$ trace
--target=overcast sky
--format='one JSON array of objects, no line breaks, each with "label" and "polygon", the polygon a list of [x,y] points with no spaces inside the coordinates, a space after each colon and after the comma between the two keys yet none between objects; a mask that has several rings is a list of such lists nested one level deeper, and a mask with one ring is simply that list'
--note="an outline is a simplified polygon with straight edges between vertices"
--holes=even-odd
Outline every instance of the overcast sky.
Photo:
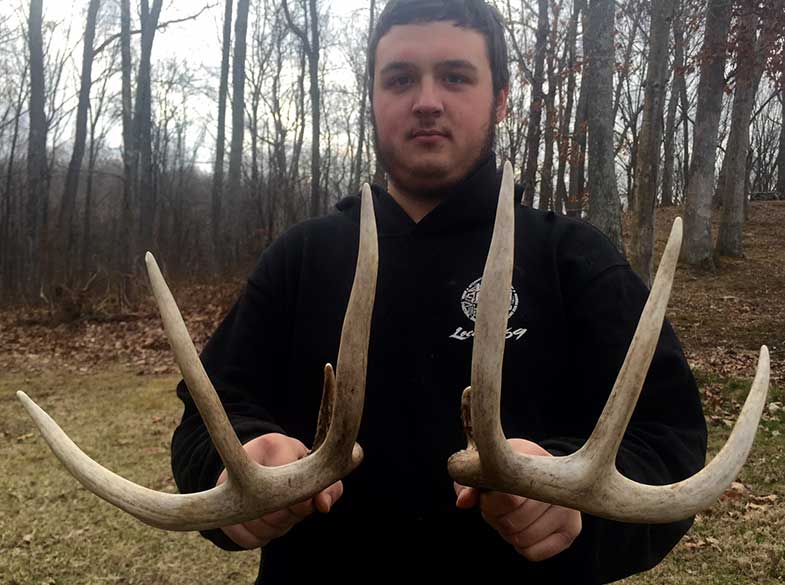
[{"label": "overcast sky", "polygon": [[[168,22],[200,13],[197,18],[167,27],[156,34],[152,56],[153,62],[174,57],[179,61],[187,61],[192,71],[199,71],[199,75],[210,88],[217,90],[224,5],[224,0],[165,0],[159,22]],[[58,25],[44,31],[44,43],[51,42],[53,50],[72,49],[70,71],[66,72],[66,80],[72,91],[65,93],[75,102],[82,48],[81,42],[88,0],[43,0],[45,21]],[[363,28],[367,27],[367,0],[322,0],[323,10],[329,11],[334,27],[346,26],[345,22],[352,22],[351,15],[358,11],[364,12],[356,20]],[[213,135],[214,101],[206,95],[189,98],[189,109],[194,117],[207,120],[208,134]],[[0,16],[10,15],[14,26],[26,18],[29,11],[29,0],[0,0]],[[341,68],[341,61],[331,62],[331,82],[339,81],[344,75],[348,84],[350,77],[349,71]],[[116,148],[120,147],[121,138],[119,126],[110,132],[107,146]],[[201,163],[206,164],[213,141],[208,138],[200,155]],[[117,0],[103,0],[111,12],[116,12]],[[138,0],[130,0],[134,16],[138,11]],[[107,33],[98,32],[95,45],[100,44]],[[254,24],[249,21],[249,39]],[[215,71],[215,85],[209,81]],[[71,131],[66,131],[64,138],[69,139]],[[119,30],[118,23],[109,28]]]},{"label": "overcast sky", "polygon": [[[159,22],[164,22],[179,19],[198,13],[207,5],[208,9],[201,13],[198,18],[169,27],[156,36],[152,58],[163,55],[184,57],[194,64],[202,63],[209,66],[218,66],[220,62],[220,40],[224,7],[223,0],[165,0]],[[45,19],[66,24],[71,20],[73,33],[71,43],[78,42],[84,28],[83,21],[88,0],[43,0]],[[367,0],[323,0],[322,4],[327,7],[331,15],[345,17],[369,5]],[[0,12],[11,12],[18,9],[19,4],[0,0]],[[67,26],[61,26],[55,34],[63,37]],[[22,5],[27,11],[28,1],[24,0]],[[135,1],[131,0],[132,10],[136,10]],[[60,43],[68,42],[66,38],[59,38]],[[104,0],[111,3],[117,0]]]}]

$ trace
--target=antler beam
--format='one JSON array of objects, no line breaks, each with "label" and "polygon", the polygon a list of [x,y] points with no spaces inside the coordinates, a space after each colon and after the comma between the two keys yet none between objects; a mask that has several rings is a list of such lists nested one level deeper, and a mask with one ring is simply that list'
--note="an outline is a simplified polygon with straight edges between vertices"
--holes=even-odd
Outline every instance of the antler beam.
[{"label": "antler beam", "polygon": [[183,495],[157,492],[132,483],[98,464],[85,454],[41,408],[21,391],[17,395],[52,450],[71,474],[92,492],[150,525],[169,530],[205,530],[248,521],[307,499],[352,471],[362,460],[362,450],[356,443],[363,407],[371,315],[374,303],[378,264],[377,233],[370,188],[367,184],[363,186],[358,260],[353,285],[343,325],[337,364],[337,380],[329,363],[325,369],[324,393],[313,452],[301,460],[279,467],[264,467],[249,459],[238,439],[203,367],[174,300],[152,255],[145,256],[148,272],[167,335],[184,378],[216,448],[227,470],[228,478],[224,484],[203,492]]},{"label": "antler beam", "polygon": [[640,393],[658,341],[677,264],[682,236],[681,218],[675,221],[650,294],[618,377],[595,429],[583,447],[572,455],[560,457],[539,457],[515,452],[505,438],[500,424],[501,373],[512,272],[514,244],[514,222],[512,168],[507,162],[504,171],[492,241],[482,281],[483,285],[478,305],[470,387],[464,391],[463,407],[465,428],[470,429],[469,448],[452,456],[448,463],[450,475],[461,484],[510,493],[572,508],[613,520],[648,523],[664,523],[686,518],[711,506],[737,476],[750,451],[765,402],[769,383],[769,355],[765,345],[761,349],[755,379],[739,418],[725,446],[704,469],[684,481],[664,486],[653,486],[637,483],[621,475],[615,465],[616,454]]}]

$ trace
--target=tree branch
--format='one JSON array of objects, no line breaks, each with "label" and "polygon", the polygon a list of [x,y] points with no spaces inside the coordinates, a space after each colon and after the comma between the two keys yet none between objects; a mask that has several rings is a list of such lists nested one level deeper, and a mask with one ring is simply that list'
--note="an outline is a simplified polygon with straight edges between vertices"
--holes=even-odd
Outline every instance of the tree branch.
[{"label": "tree branch", "polygon": [[305,52],[310,55],[311,53],[311,48],[309,40],[306,34],[293,20],[288,8],[288,0],[283,0],[281,4],[283,9],[285,18],[288,26],[297,37],[299,38],[303,45]]},{"label": "tree branch", "polygon": [[[172,25],[194,20],[200,16],[207,10],[213,8],[216,4],[208,4],[196,13],[186,17],[171,20],[159,23],[155,30],[161,31]],[[120,38],[121,33],[117,33],[110,36],[93,51],[93,57],[95,57],[109,46]],[[143,33],[141,29],[137,29],[130,32],[131,36]]]}]

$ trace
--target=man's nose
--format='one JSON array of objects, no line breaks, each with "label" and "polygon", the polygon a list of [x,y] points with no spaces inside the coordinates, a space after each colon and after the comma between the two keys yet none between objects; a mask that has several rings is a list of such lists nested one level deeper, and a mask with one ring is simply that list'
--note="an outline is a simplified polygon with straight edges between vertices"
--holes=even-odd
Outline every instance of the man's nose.
[{"label": "man's nose", "polygon": [[417,94],[413,108],[414,113],[419,116],[439,116],[443,111],[443,104],[436,83],[431,79],[426,78],[421,81],[418,94]]}]

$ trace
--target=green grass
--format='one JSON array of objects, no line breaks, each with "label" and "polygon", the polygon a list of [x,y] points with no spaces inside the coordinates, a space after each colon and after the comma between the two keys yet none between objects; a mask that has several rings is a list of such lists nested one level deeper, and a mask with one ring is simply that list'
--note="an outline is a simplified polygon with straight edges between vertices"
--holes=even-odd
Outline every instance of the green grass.
[{"label": "green grass", "polygon": [[171,478],[168,450],[171,433],[178,418],[179,405],[172,390],[177,380],[171,377],[138,377],[118,369],[100,374],[66,378],[51,373],[34,377],[0,377],[0,585],[53,584],[134,584],[253,583],[258,565],[258,553],[224,553],[194,533],[173,533],[152,529],[92,495],[73,479],[52,455],[14,395],[17,390],[24,390],[56,419],[77,444],[100,463],[131,480],[157,490],[175,491]]},{"label": "green grass", "polygon": [[[181,410],[173,391],[175,377],[138,377],[116,366],[97,374],[63,375],[51,372],[33,376],[0,375],[0,585],[138,584],[253,583],[258,565],[258,553],[224,553],[193,533],[170,533],[149,528],[87,492],[61,466],[47,448],[13,394],[21,388],[49,412],[86,452],[105,466],[138,483],[159,490],[174,491],[169,466],[169,441]],[[721,501],[698,518],[694,527],[663,563],[650,572],[624,581],[629,585],[678,584],[785,584],[785,435],[785,411],[767,412],[748,461],[739,478],[745,490]],[[750,379],[722,377],[697,370],[700,385],[717,398],[709,409],[710,457],[721,448],[730,431],[723,419],[734,418],[748,391]],[[782,388],[771,388],[769,401],[784,403]],[[714,422],[710,415],[722,415]]]}]

